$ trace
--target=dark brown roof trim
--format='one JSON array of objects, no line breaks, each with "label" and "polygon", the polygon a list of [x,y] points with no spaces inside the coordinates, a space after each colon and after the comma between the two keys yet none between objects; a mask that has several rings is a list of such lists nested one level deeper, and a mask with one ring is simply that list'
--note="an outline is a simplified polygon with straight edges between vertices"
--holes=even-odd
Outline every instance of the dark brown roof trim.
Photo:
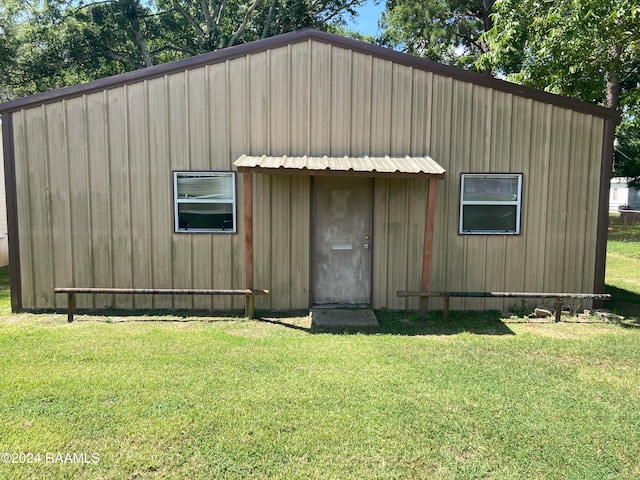
[{"label": "dark brown roof trim", "polygon": [[14,111],[121,86],[225,61],[291,44],[312,40],[333,45],[419,69],[538,101],[618,121],[620,116],[619,112],[589,103],[565,97],[498,79],[487,75],[469,71],[399,52],[390,49],[329,33],[311,29],[301,30],[176,61],[97,80],[84,84],[64,88],[11,101],[0,105],[0,113]]}]

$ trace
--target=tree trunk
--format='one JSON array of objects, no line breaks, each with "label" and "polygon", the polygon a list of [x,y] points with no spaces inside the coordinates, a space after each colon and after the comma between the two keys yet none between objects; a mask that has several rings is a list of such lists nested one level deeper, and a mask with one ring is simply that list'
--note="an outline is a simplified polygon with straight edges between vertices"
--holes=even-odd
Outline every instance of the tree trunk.
[{"label": "tree trunk", "polygon": [[138,13],[139,15],[138,2],[135,0],[130,0],[125,3],[124,11],[128,19],[132,29],[136,44],[140,52],[146,68],[147,67],[153,66],[153,62],[142,33]]},{"label": "tree trunk", "polygon": [[605,98],[604,107],[612,109],[618,109],[620,104],[620,100],[621,82],[619,72],[619,68],[621,52],[621,48],[617,45],[612,45],[609,50],[611,57],[610,68],[606,75],[607,82],[606,85]]}]

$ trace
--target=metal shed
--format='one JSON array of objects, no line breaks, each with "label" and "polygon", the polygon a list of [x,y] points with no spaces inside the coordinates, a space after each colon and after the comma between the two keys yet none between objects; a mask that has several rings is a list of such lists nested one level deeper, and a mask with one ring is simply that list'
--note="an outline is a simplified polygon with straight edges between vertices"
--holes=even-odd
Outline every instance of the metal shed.
[{"label": "metal shed", "polygon": [[[13,309],[18,310],[65,308],[65,299],[54,296],[53,287],[222,288],[265,287],[271,295],[257,299],[258,309],[305,309],[317,303],[366,303],[376,308],[417,309],[418,299],[397,297],[399,289],[550,291],[603,292],[608,193],[617,112],[323,32],[304,30],[203,55],[1,104],[7,185]],[[243,300],[234,297],[134,296],[100,294],[79,299],[78,307],[240,309]],[[502,308],[505,299],[459,299],[453,308]]]}]

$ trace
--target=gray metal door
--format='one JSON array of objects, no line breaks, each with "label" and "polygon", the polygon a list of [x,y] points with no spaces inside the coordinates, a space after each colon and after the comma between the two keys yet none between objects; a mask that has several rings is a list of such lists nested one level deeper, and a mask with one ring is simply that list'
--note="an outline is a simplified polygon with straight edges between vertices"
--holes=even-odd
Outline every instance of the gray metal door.
[{"label": "gray metal door", "polygon": [[330,177],[314,177],[313,193],[313,299],[315,304],[369,304],[371,300],[371,255],[372,179],[355,177]]}]

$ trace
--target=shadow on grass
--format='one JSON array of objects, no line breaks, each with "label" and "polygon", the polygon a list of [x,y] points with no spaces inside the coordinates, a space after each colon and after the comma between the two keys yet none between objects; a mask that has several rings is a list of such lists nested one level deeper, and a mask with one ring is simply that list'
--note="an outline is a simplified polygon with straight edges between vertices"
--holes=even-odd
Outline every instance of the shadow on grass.
[{"label": "shadow on grass", "polygon": [[414,312],[404,312],[380,310],[374,312],[378,320],[379,326],[368,328],[357,327],[311,328],[311,324],[301,324],[297,318],[285,313],[274,314],[265,312],[256,320],[263,322],[303,331],[314,334],[324,333],[335,334],[348,334],[416,336],[433,335],[433,336],[458,334],[466,332],[479,335],[512,335],[516,334],[502,321],[500,313],[496,311],[470,312],[451,312],[448,319],[444,318],[443,311],[432,311],[425,314],[421,314]]},{"label": "shadow on grass", "polygon": [[640,324],[640,294],[610,285],[605,285],[606,293],[611,294],[611,299],[605,302],[605,307],[609,310],[626,317],[635,319],[639,326]]}]

